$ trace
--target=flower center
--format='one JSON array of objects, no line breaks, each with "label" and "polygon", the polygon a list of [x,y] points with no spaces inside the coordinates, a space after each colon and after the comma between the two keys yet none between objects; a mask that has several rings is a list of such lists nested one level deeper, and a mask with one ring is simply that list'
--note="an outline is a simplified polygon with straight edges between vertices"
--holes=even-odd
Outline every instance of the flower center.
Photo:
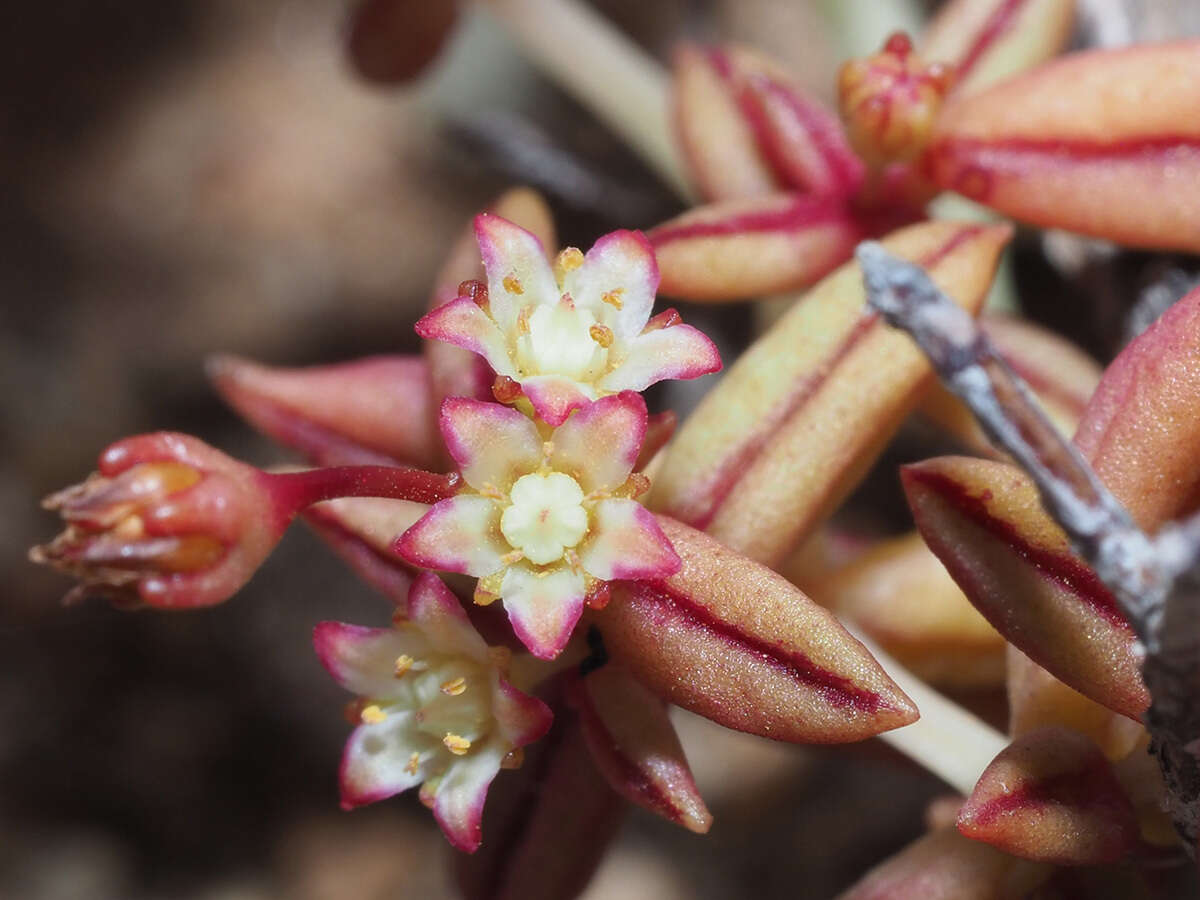
[{"label": "flower center", "polygon": [[588,515],[582,504],[584,494],[578,483],[571,477],[561,472],[527,474],[516,481],[510,492],[511,505],[502,512],[500,527],[504,537],[530,561],[540,566],[562,559],[565,548],[573,547],[581,541],[588,529]]},{"label": "flower center", "polygon": [[591,380],[603,372],[608,359],[608,350],[598,342],[592,331],[598,321],[590,311],[576,308],[568,298],[557,303],[537,306],[527,318],[528,332],[517,339],[517,360],[525,375],[556,374],[576,380]]}]

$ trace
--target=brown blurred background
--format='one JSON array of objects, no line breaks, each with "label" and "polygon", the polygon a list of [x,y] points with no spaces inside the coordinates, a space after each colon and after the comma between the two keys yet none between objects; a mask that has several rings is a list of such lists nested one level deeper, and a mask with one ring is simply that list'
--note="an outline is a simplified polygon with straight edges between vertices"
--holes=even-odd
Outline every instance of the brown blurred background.
[{"label": "brown blurred background", "polygon": [[[613,226],[646,227],[676,211],[675,199],[603,128],[532,71],[486,23],[468,22],[419,86],[384,90],[355,77],[343,55],[345,7],[331,0],[91,0],[47,0],[10,12],[6,53],[0,55],[0,369],[4,387],[0,418],[0,576],[0,898],[74,898],[436,898],[448,891],[441,835],[412,797],[346,815],[337,810],[336,764],[347,728],[339,714],[344,698],[310,652],[310,629],[320,619],[382,623],[388,609],[298,527],[239,598],[220,608],[186,614],[120,614],[97,602],[66,610],[56,603],[67,582],[24,561],[25,547],[51,537],[56,522],[37,508],[38,498],[87,474],[100,448],[123,435],[160,428],[185,430],[259,464],[279,457],[221,406],[202,377],[205,354],[225,350],[288,366],[417,349],[412,327],[444,249],[471,215],[515,180],[533,178],[551,195],[566,242],[584,245]],[[827,897],[920,831],[924,804],[941,790],[935,780],[878,752],[820,752],[768,744],[684,716],[680,727],[717,823],[707,840],[633,813],[588,897]],[[605,0],[601,10],[662,59],[679,35],[739,37],[780,53],[820,92],[828,84],[836,55],[808,7],[760,0]],[[685,312],[733,353],[750,331],[744,310]]]}]

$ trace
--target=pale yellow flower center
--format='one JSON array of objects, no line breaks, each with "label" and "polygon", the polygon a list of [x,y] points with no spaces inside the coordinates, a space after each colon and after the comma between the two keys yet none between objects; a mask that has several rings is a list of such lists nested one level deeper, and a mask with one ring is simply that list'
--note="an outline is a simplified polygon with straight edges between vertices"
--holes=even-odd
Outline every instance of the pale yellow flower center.
[{"label": "pale yellow flower center", "polygon": [[536,306],[527,317],[528,333],[518,337],[516,344],[517,361],[524,375],[552,374],[561,375],[577,381],[591,381],[603,373],[608,361],[608,349],[597,341],[593,330],[599,323],[590,311],[578,308],[566,300],[557,303]]},{"label": "pale yellow flower center", "polygon": [[588,529],[588,515],[582,504],[585,495],[576,480],[562,472],[526,474],[515,482],[510,493],[511,505],[504,510],[501,517],[501,532],[511,545],[536,565],[544,565],[561,560],[565,550],[579,544]]}]

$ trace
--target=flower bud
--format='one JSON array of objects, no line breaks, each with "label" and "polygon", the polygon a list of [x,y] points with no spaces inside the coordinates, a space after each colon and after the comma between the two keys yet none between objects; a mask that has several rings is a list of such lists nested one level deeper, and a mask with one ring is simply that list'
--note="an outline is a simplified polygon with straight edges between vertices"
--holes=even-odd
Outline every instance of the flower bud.
[{"label": "flower bud", "polygon": [[68,603],[97,593],[122,606],[189,607],[212,605],[226,600],[247,581],[278,540],[290,517],[278,513],[264,474],[225,455],[191,436],[162,432],[128,438],[112,445],[99,456],[98,470],[85,481],[46,498],[44,507],[58,511],[67,526],[52,542],[31,549],[30,558],[69,573],[82,581],[65,597]]}]

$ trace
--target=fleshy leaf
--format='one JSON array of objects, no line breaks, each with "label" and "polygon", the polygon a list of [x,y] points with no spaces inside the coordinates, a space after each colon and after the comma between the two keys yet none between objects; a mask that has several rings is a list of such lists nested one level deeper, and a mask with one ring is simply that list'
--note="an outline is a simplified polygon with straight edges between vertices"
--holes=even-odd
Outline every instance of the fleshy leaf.
[{"label": "fleshy leaf", "polygon": [[232,356],[216,356],[209,361],[207,369],[210,378],[227,402],[255,427],[286,446],[301,450],[311,461],[323,465],[400,463],[428,469],[438,457],[429,401],[429,377],[423,360],[414,357],[380,356],[347,363],[296,369],[269,367]]},{"label": "fleshy leaf", "polygon": [[858,740],[914,721],[917,714],[911,702],[836,619],[776,573],[737,554],[710,537],[665,517],[658,520],[684,564],[679,574],[657,581],[613,582],[611,601],[598,620],[609,652],[627,665],[635,677],[658,695],[731,728],[792,742],[832,743]]},{"label": "fleshy leaf", "polygon": [[[650,495],[650,507],[710,532],[725,544],[769,565],[779,562],[817,526],[855,484],[932,379],[932,369],[906,336],[891,331],[864,308],[864,291],[857,263],[840,268],[800,300],[736,362],[681,428],[671,445]],[[1000,251],[1010,233],[1007,227],[932,221],[898,231],[884,242],[892,251],[925,264],[940,284],[972,310],[981,305]]]},{"label": "fleshy leaf", "polygon": [[571,681],[568,688],[571,705],[577,712],[594,760],[613,788],[626,799],[694,832],[706,833],[711,825],[712,817],[698,792],[677,735],[668,717],[665,704],[616,664],[611,662],[596,670]]},{"label": "fleshy leaf", "polygon": [[944,5],[924,32],[920,49],[921,57],[930,62],[945,62],[955,65],[956,75],[954,91],[960,95],[977,91],[1022,72],[1057,55],[1070,41],[1074,17],[1074,0],[955,0]]},{"label": "fleshy leaf", "polygon": [[1092,865],[1116,861],[1128,853],[1137,842],[1137,826],[1133,809],[1100,749],[1089,739],[1066,728],[1044,728],[1019,737],[989,765],[958,817],[958,829],[965,835],[1026,859],[1068,865]]},{"label": "fleshy leaf", "polygon": [[750,300],[762,295],[797,289],[811,284],[845,261],[864,233],[841,199],[788,194],[773,194],[744,199],[729,200],[695,208],[655,227],[647,234],[656,251],[662,277],[661,288],[664,294],[694,301]]},{"label": "fleshy leaf", "polygon": [[934,182],[1027,223],[1073,231],[1133,246],[1200,251],[1200,208],[1195,187],[1200,176],[1200,120],[1193,114],[1200,105],[1200,43],[1195,40],[1074,54],[946,106],[938,120],[927,160]]}]

